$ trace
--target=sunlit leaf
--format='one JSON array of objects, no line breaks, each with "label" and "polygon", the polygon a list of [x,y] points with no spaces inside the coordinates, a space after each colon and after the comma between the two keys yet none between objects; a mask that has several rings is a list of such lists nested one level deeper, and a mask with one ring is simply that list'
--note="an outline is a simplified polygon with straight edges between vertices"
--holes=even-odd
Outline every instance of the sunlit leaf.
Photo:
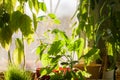
[{"label": "sunlit leaf", "polygon": [[92,49],[87,52],[89,53],[87,53],[83,56],[81,57],[84,57],[85,61],[86,64],[90,64],[92,61],[96,61],[95,60],[100,58],[99,53],[100,50],[94,47],[93,49],[92,47]]},{"label": "sunlit leaf", "polygon": [[48,54],[43,54],[41,58],[41,60],[43,67],[45,67],[49,65],[50,61],[50,59]]},{"label": "sunlit leaf", "polygon": [[58,37],[58,40],[67,41],[68,39],[68,37],[65,33],[65,32],[58,29],[53,29],[52,32],[53,33],[55,34],[55,37]]},{"label": "sunlit leaf", "polygon": [[51,19],[55,19],[56,17],[56,15],[52,13],[49,13],[48,15]]},{"label": "sunlit leaf", "polygon": [[68,47],[69,51],[76,51],[77,53],[78,58],[81,57],[83,51],[84,45],[84,39],[82,38],[78,38],[80,39],[74,40],[72,39],[69,44]]},{"label": "sunlit leaf", "polygon": [[42,11],[46,12],[47,10],[46,4],[43,2],[39,2],[39,6]]},{"label": "sunlit leaf", "polygon": [[52,43],[48,52],[48,54],[55,55],[57,55],[61,50],[63,45],[61,40],[57,40],[59,41],[55,41]]},{"label": "sunlit leaf", "polygon": [[80,58],[83,52],[84,46],[84,39],[82,38],[80,38],[80,41],[79,50],[77,54],[78,58]]},{"label": "sunlit leaf", "polygon": [[26,38],[24,39],[26,39],[28,44],[29,44],[34,41],[33,34],[28,34],[30,35]]},{"label": "sunlit leaf", "polygon": [[80,72],[83,73],[81,74],[87,78],[88,78],[92,75],[91,74],[85,71]]},{"label": "sunlit leaf", "polygon": [[14,64],[18,65],[21,64],[22,60],[23,62],[24,54],[24,46],[22,40],[18,39],[16,39],[16,48],[13,52],[13,58]]},{"label": "sunlit leaf", "polygon": [[58,19],[54,19],[54,23],[56,24],[60,24],[62,22]]},{"label": "sunlit leaf", "polygon": [[41,44],[41,45],[37,47],[36,52],[37,56],[38,54],[41,60],[41,58],[43,53],[47,46],[46,44]]},{"label": "sunlit leaf", "polygon": [[32,0],[32,1],[34,8],[38,14],[39,8],[39,4],[38,0]]},{"label": "sunlit leaf", "polygon": [[13,58],[14,64],[18,65],[22,62],[23,58],[23,53],[24,55],[23,51],[20,50],[16,48],[13,53]]},{"label": "sunlit leaf", "polygon": [[35,14],[33,12],[33,19],[34,29],[36,32],[37,26],[37,19]]},{"label": "sunlit leaf", "polygon": [[39,16],[37,19],[37,21],[43,21],[44,20],[46,16]]},{"label": "sunlit leaf", "polygon": [[46,68],[43,68],[41,69],[40,70],[41,77],[42,76],[47,74],[47,69]]},{"label": "sunlit leaf", "polygon": [[113,56],[113,52],[114,53],[112,48],[112,44],[110,43],[106,43],[108,48],[108,55]]},{"label": "sunlit leaf", "polygon": [[31,0],[28,1],[28,2],[30,10],[32,11],[33,7],[33,4]]}]

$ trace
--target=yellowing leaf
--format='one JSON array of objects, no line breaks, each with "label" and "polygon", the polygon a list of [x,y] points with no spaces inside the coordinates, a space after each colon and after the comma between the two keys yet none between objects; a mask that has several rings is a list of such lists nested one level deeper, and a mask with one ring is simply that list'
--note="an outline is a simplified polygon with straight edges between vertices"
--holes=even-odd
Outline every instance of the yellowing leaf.
[{"label": "yellowing leaf", "polygon": [[22,42],[22,40],[18,39],[16,39],[16,48],[13,52],[13,58],[14,64],[18,65],[23,61],[24,57],[24,46]]}]

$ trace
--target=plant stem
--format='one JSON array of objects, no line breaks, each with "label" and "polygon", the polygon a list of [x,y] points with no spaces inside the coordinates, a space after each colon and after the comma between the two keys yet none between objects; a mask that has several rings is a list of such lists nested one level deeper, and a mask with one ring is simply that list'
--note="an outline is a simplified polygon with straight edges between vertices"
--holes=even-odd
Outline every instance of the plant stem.
[{"label": "plant stem", "polygon": [[8,63],[11,64],[12,63],[11,59],[10,50],[8,50]]},{"label": "plant stem", "polygon": [[25,66],[26,62],[25,57],[24,45],[24,39],[22,34],[22,38],[23,46],[23,51],[24,55],[23,56],[24,61],[23,62],[23,69],[25,69],[26,65]]}]

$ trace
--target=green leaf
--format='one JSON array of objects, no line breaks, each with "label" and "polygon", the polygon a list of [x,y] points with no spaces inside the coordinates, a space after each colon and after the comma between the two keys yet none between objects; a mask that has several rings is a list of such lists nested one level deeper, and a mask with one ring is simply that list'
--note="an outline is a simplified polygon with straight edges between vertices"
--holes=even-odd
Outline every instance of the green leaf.
[{"label": "green leaf", "polygon": [[21,23],[21,18],[23,14],[19,11],[16,11],[12,13],[11,22],[10,20],[10,25],[12,32],[14,32],[18,30],[18,27],[19,29],[21,24],[20,21]]},{"label": "green leaf", "polygon": [[65,33],[65,32],[58,29],[54,29],[53,28],[52,33],[54,33],[56,38],[58,38],[58,40],[67,41],[68,39],[68,37]]},{"label": "green leaf", "polygon": [[64,79],[67,80],[71,80],[72,76],[71,72],[70,71],[66,71],[66,74],[64,74]]},{"label": "green leaf", "polygon": [[16,47],[19,48],[24,49],[24,47],[23,43],[21,39],[17,38],[15,42],[16,43]]},{"label": "green leaf", "polygon": [[18,65],[21,64],[22,60],[23,62],[24,56],[24,46],[22,40],[18,39],[17,38],[15,44],[16,42],[16,48],[13,52],[13,58],[14,64]]},{"label": "green leaf", "polygon": [[38,0],[32,0],[33,5],[37,13],[38,13],[39,9],[39,4]]},{"label": "green leaf", "polygon": [[33,12],[33,18],[34,28],[35,32],[37,28],[37,19],[35,14]]},{"label": "green leaf", "polygon": [[86,72],[87,71],[81,71],[82,75],[87,78],[90,78],[91,74]]},{"label": "green leaf", "polygon": [[79,80],[84,80],[84,76],[86,75],[83,75],[81,69],[80,71],[76,71],[78,72],[76,73],[78,77]]},{"label": "green leaf", "polygon": [[28,44],[29,44],[34,41],[34,37],[33,39],[34,34],[32,33],[31,33],[24,39],[26,39]]},{"label": "green leaf", "polygon": [[49,13],[48,16],[52,19],[56,19],[56,15],[52,13]]},{"label": "green leaf", "polygon": [[87,53],[83,56],[81,57],[84,57],[86,65],[87,64],[88,64],[92,62],[92,61],[96,61],[95,60],[100,58],[99,53],[100,50],[95,47],[92,48],[92,49],[87,52],[89,53]]},{"label": "green leaf", "polygon": [[43,68],[40,70],[41,77],[42,76],[47,74],[47,69]]},{"label": "green leaf", "polygon": [[50,61],[49,55],[47,54],[42,54],[41,60],[43,67],[45,67],[49,65]]},{"label": "green leaf", "polygon": [[47,46],[46,44],[41,44],[41,45],[37,47],[36,52],[36,54],[40,56],[40,60],[41,58],[43,53]]},{"label": "green leaf", "polygon": [[49,57],[51,58],[51,62],[53,65],[53,63],[57,64],[59,60],[62,56],[61,55],[57,55],[53,57]]},{"label": "green leaf", "polygon": [[54,23],[56,24],[60,24],[62,22],[58,19],[54,19]]},{"label": "green leaf", "polygon": [[43,2],[39,2],[39,6],[42,11],[46,12],[47,10],[46,4]]},{"label": "green leaf", "polygon": [[108,55],[113,56],[113,48],[111,47],[113,47],[111,43],[108,42],[107,44],[106,42],[108,50],[106,51],[108,51]]},{"label": "green leaf", "polygon": [[57,55],[61,50],[63,45],[61,40],[57,40],[59,41],[55,41],[50,45],[50,49],[48,50],[48,54],[53,55]]},{"label": "green leaf", "polygon": [[26,40],[27,38],[28,43],[32,41],[33,41],[33,37],[34,31],[32,27],[32,23],[31,25],[32,19],[31,21],[30,17],[25,14],[21,16],[21,21],[19,22],[20,24],[20,29],[22,33],[25,38]]},{"label": "green leaf", "polygon": [[85,58],[89,58],[90,57],[96,53],[98,49],[96,48],[92,48],[94,49],[89,50],[89,52],[84,55]]},{"label": "green leaf", "polygon": [[43,21],[44,20],[46,16],[39,16],[37,19],[37,21]]},{"label": "green leaf", "polygon": [[22,50],[17,48],[16,48],[13,53],[13,60],[14,64],[18,65],[22,62],[23,58],[23,54],[24,54]]},{"label": "green leaf", "polygon": [[9,48],[10,44],[13,32],[12,34],[12,32],[9,26],[5,26],[1,29],[0,30],[0,42],[3,48],[4,47],[7,51]]},{"label": "green leaf", "polygon": [[32,11],[33,7],[33,4],[31,0],[28,1],[28,2],[30,10]]},{"label": "green leaf", "polygon": [[77,54],[78,58],[80,58],[83,52],[84,46],[84,39],[82,38],[80,38],[80,41],[79,50]]},{"label": "green leaf", "polygon": [[67,46],[69,51],[76,51],[77,53],[78,58],[80,58],[82,54],[84,46],[84,39],[83,38],[79,38],[75,40],[72,39],[69,43],[68,46]]}]

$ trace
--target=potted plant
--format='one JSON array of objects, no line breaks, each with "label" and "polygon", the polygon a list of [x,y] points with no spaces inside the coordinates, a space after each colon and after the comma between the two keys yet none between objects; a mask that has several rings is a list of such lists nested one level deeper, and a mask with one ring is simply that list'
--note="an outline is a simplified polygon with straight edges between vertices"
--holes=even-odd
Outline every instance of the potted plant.
[{"label": "potted plant", "polygon": [[[74,37],[72,38],[67,36],[64,31],[62,31],[58,29],[54,29],[51,31],[49,31],[49,35],[51,33],[55,35],[53,40],[52,42],[48,44],[49,43],[45,43],[41,41],[40,47],[39,45],[36,51],[37,54],[39,54],[40,59],[43,65],[43,70],[40,70],[40,72],[41,76],[45,75],[49,75],[48,74],[53,77],[54,75],[54,77],[59,75],[59,76],[61,75],[63,79],[67,79],[68,78],[72,79],[72,78],[76,79],[75,78],[79,80],[80,79],[84,79],[84,77],[90,77],[90,73],[89,75],[84,69],[83,71],[73,66],[77,63],[79,63],[79,61],[82,57],[83,58],[86,60],[85,64],[88,64],[92,62],[94,58],[95,61],[98,57],[99,59],[99,50],[96,48],[91,49],[84,55],[82,55],[82,52],[84,48],[84,39],[82,38],[74,38]],[[57,69],[58,71],[58,73],[57,74],[52,72],[54,69]],[[66,74],[67,75],[69,74],[69,77],[65,78]],[[60,70],[58,70],[59,67],[61,69]],[[63,67],[61,68],[60,67],[60,66]],[[65,74],[63,74],[64,72]]]}]

